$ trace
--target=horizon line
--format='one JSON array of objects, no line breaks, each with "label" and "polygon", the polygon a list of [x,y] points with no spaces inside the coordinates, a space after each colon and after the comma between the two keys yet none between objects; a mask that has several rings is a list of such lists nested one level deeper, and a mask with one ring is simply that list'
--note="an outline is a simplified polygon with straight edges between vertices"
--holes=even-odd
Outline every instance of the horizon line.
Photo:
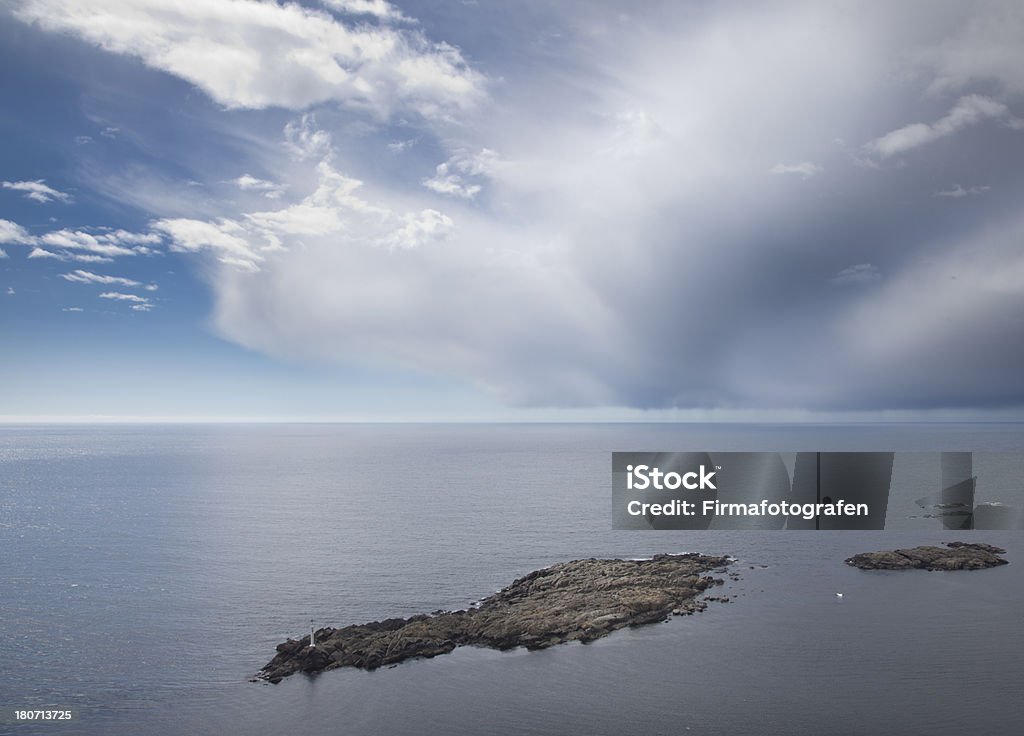
[{"label": "horizon line", "polygon": [[456,424],[512,424],[535,425],[580,424],[641,424],[788,425],[952,424],[1024,424],[1024,416],[1010,417],[948,416],[868,416],[860,415],[838,416],[774,417],[618,417],[589,418],[581,417],[514,418],[508,417],[442,417],[432,418],[410,417],[338,417],[322,418],[297,416],[293,417],[170,416],[166,415],[42,415],[24,416],[0,415],[0,426],[119,425],[275,425],[298,424],[322,425],[411,424],[433,425]]}]

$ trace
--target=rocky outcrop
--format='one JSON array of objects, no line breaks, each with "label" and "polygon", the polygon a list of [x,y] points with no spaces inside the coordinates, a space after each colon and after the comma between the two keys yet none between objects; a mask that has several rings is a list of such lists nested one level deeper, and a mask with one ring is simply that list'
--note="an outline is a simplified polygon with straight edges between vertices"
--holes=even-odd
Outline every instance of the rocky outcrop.
[{"label": "rocky outcrop", "polygon": [[1005,553],[1004,549],[987,544],[977,543],[951,542],[942,547],[928,546],[857,554],[845,560],[846,564],[865,570],[889,570],[922,569],[935,571],[942,570],[976,570],[1008,564],[1007,560],[999,556]]},{"label": "rocky outcrop", "polygon": [[277,654],[256,677],[274,683],[296,672],[316,672],[342,667],[375,668],[413,658],[433,657],[467,644],[504,650],[522,646],[537,650],[568,641],[590,642],[622,627],[660,622],[671,616],[703,611],[707,604],[696,597],[722,580],[707,575],[708,571],[724,572],[730,558],[688,554],[656,556],[648,560],[588,559],[562,563],[530,573],[467,610],[397,618],[340,628],[324,628],[315,632],[315,647],[310,646],[310,636],[277,645]]}]

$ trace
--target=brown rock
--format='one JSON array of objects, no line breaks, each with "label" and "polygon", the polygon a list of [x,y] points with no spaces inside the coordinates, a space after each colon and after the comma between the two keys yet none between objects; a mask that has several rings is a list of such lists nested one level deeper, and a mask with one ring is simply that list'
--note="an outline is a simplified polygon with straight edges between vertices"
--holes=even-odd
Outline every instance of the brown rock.
[{"label": "brown rock", "polygon": [[978,543],[951,542],[942,547],[932,546],[923,546],[907,549],[862,553],[847,559],[845,563],[865,570],[901,570],[905,569],[946,570],[970,570],[983,569],[1008,564],[1007,560],[999,556],[1006,551],[991,545]]},{"label": "brown rock", "polygon": [[648,560],[576,560],[531,572],[469,610],[415,616],[316,631],[316,648],[309,647],[309,636],[279,644],[276,655],[256,677],[274,683],[296,672],[315,672],[349,666],[368,670],[414,658],[427,658],[450,652],[459,645],[474,645],[506,650],[520,646],[538,650],[567,641],[591,642],[620,628],[664,621],[670,616],[704,611],[705,603],[693,599],[721,581],[704,573],[724,571],[730,562],[729,558],[689,554],[681,555],[658,555]]}]

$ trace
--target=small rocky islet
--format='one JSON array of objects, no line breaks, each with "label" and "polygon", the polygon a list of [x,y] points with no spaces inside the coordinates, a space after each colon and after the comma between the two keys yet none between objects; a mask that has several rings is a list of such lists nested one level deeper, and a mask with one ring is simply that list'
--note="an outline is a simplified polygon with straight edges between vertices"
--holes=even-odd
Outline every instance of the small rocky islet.
[{"label": "small rocky islet", "polygon": [[980,543],[948,542],[944,547],[934,546],[922,546],[906,549],[860,553],[845,560],[846,564],[865,570],[895,570],[922,569],[932,571],[970,570],[985,569],[1008,564],[1007,560],[999,555],[1005,554],[1006,550],[992,545]]},{"label": "small rocky islet", "polygon": [[727,596],[697,598],[707,590],[724,582],[707,573],[725,573],[732,559],[693,553],[677,555],[662,554],[646,560],[586,559],[561,563],[532,572],[466,610],[412,616],[343,627],[318,629],[315,633],[315,646],[310,646],[310,635],[278,644],[276,655],[255,677],[275,684],[295,672],[313,673],[343,667],[373,669],[410,659],[435,657],[466,645],[506,650],[522,646],[534,650],[570,641],[591,642],[623,627],[662,622],[672,615],[686,615],[705,610],[708,600],[728,602]]},{"label": "small rocky islet", "polygon": [[[661,622],[673,615],[687,615],[705,610],[708,601],[729,602],[728,596],[701,595],[724,581],[711,575],[727,573],[732,558],[691,553],[678,555],[662,554],[649,559],[628,560],[591,558],[562,563],[534,571],[468,609],[394,618],[340,628],[326,627],[315,631],[315,646],[310,646],[311,636],[288,640],[276,646],[277,654],[253,679],[276,683],[297,672],[314,673],[346,666],[370,670],[415,658],[431,658],[468,645],[504,650],[516,648],[541,649],[570,641],[591,642],[621,628]],[[981,543],[950,542],[942,546],[929,546],[861,553],[846,559],[844,563],[863,570],[979,570],[1008,564],[1003,548]]]}]

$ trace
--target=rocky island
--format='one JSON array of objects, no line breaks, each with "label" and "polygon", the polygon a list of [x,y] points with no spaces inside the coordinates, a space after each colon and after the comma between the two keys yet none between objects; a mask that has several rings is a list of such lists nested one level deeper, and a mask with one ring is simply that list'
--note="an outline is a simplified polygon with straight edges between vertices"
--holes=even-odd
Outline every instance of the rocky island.
[{"label": "rocky island", "polygon": [[706,603],[697,597],[708,588],[724,582],[706,573],[726,571],[730,558],[694,554],[660,555],[644,560],[588,559],[571,561],[534,571],[466,610],[411,616],[337,628],[326,627],[314,632],[315,646],[310,646],[310,635],[278,644],[276,655],[256,676],[273,684],[296,672],[311,673],[343,667],[372,669],[414,658],[427,658],[447,653],[459,646],[470,645],[505,650],[521,646],[533,650],[571,641],[590,642],[619,628],[665,621],[670,616],[704,611]]},{"label": "rocky island", "polygon": [[1004,549],[987,544],[977,543],[951,542],[942,547],[934,546],[921,546],[908,549],[862,553],[846,559],[846,564],[865,570],[889,570],[922,569],[933,571],[946,570],[978,570],[1008,564],[1007,560],[999,556],[1005,553]]}]

